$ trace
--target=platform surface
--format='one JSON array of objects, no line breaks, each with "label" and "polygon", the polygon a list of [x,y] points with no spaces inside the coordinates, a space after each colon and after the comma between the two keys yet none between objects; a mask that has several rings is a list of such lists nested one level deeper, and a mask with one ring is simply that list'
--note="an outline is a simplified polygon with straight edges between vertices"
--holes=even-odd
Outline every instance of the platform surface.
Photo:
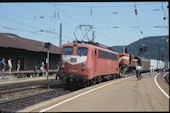
[{"label": "platform surface", "polygon": [[[117,79],[89,87],[70,93],[50,100],[31,106],[20,111],[18,112],[114,112],[121,111],[126,112],[133,111],[131,112],[144,111],[169,111],[169,98],[166,97],[160,90],[157,86],[154,81],[154,75],[151,79],[148,74],[148,73],[144,74],[143,73],[143,77],[141,81],[137,80],[136,76],[131,76],[124,78]],[[155,75],[157,74],[156,72]]]}]

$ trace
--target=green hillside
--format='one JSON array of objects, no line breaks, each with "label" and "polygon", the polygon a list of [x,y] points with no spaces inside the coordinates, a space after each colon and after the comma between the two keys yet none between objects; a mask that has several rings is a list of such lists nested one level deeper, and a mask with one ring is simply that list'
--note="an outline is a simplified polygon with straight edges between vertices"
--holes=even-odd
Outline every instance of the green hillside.
[{"label": "green hillside", "polygon": [[[127,51],[129,54],[133,54],[137,56],[140,56],[139,48],[145,48],[143,47],[147,48],[147,51],[146,52],[142,52],[141,56],[151,59],[159,59],[163,60],[161,59],[169,60],[169,36],[153,36],[149,37],[146,37],[136,41],[126,46],[127,50]],[[112,46],[116,52],[122,52],[122,48],[124,47],[120,46]]]}]

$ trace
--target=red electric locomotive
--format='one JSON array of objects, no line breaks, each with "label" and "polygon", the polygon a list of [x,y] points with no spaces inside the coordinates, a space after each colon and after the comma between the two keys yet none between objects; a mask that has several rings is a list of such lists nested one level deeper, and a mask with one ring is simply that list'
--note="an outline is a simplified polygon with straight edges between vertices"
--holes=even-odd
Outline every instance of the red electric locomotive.
[{"label": "red electric locomotive", "polygon": [[135,63],[134,55],[129,54],[125,53],[119,53],[119,64],[122,65],[130,65],[128,64],[134,65]]},{"label": "red electric locomotive", "polygon": [[130,71],[131,73],[134,69],[135,70],[136,65],[136,61],[138,61],[133,57],[135,56],[130,54],[124,53],[119,53],[119,63],[120,71],[120,75],[124,76],[125,72]]},{"label": "red electric locomotive", "polygon": [[85,86],[88,86],[93,84],[94,83],[99,83],[106,79],[109,80],[119,76],[119,54],[113,51],[106,46],[104,46],[98,43],[90,42],[83,42],[75,41],[72,43],[68,43],[63,45],[61,51],[61,63],[59,71],[59,77],[62,78],[63,81],[65,81],[66,85],[71,85],[77,83],[81,83]]},{"label": "red electric locomotive", "polygon": [[119,53],[119,64],[122,65],[128,65],[130,60],[129,59],[129,54],[123,53]]}]

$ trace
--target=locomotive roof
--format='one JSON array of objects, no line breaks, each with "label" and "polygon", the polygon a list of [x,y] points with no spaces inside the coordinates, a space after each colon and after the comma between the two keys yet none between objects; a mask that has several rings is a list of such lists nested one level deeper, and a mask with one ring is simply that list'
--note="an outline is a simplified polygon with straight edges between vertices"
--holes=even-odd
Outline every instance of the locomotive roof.
[{"label": "locomotive roof", "polygon": [[[113,52],[113,48],[112,50],[111,48],[97,42],[78,42],[77,45],[87,45],[92,47],[96,47],[96,48],[110,52],[117,54],[120,54],[118,53],[114,51]],[[68,43],[63,45],[74,45],[74,41],[73,43]]]}]

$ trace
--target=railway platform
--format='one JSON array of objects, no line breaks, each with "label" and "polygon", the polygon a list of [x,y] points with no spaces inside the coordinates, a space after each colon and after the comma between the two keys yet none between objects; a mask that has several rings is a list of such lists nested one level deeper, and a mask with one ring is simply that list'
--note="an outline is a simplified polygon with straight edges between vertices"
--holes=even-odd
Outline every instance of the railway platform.
[{"label": "railway platform", "polygon": [[[18,111],[19,112],[112,112],[121,111],[125,112],[129,111],[133,112],[142,111],[148,111],[153,112],[162,111],[169,112],[169,90],[169,84],[162,82],[160,83],[166,85],[166,89],[167,88],[165,92],[161,91],[157,84],[157,80],[161,74],[155,72],[153,77],[149,77],[148,73],[144,73],[143,72],[141,81],[138,81],[135,75],[117,79],[109,81],[79,90],[73,92],[62,96],[45,101],[35,105],[33,105],[22,110]],[[166,91],[168,94],[164,95]]]},{"label": "railway platform", "polygon": [[[0,76],[0,84],[5,84],[17,82],[29,81],[38,80],[42,80],[46,79],[46,76],[36,76],[36,72],[33,70],[28,70],[24,71],[12,71],[11,74],[10,73],[9,75],[7,71],[2,73],[1,71]],[[49,77],[51,78],[55,78],[58,71],[59,70],[49,70]]]}]

